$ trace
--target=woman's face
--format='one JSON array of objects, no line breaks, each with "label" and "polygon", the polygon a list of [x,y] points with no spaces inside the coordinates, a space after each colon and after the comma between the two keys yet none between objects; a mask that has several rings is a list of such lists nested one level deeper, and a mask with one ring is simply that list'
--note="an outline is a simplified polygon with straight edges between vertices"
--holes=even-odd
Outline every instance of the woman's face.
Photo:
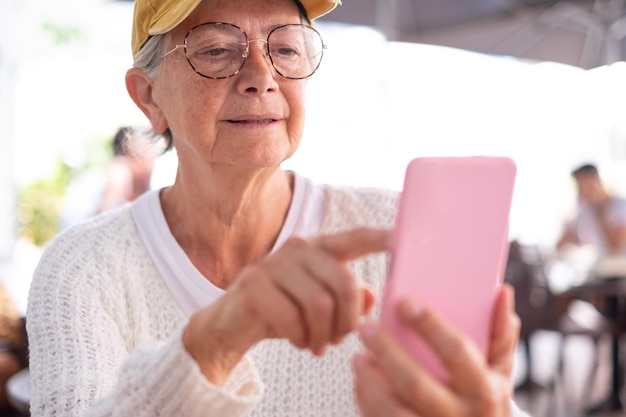
[{"label": "woman's face", "polygon": [[[231,165],[241,168],[255,169],[277,166],[292,155],[298,147],[303,131],[305,112],[305,80],[289,80],[278,75],[264,53],[265,43],[253,41],[250,45],[251,51],[241,71],[233,77],[215,80],[202,77],[193,70],[182,53],[176,52],[168,55],[161,61],[161,70],[154,80],[153,96],[173,137],[181,164],[192,164]],[[249,39],[265,39],[274,27],[288,23],[301,23],[299,12],[293,0],[204,0],[190,16],[171,32],[171,47],[182,43],[187,32],[196,25],[208,22],[224,22],[234,24],[245,31]]]}]

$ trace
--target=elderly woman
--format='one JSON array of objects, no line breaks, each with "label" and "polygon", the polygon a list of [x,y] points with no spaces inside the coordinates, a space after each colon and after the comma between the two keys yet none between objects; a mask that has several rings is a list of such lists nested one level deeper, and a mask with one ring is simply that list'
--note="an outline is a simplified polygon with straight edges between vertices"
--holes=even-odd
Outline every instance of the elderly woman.
[{"label": "elderly woman", "polygon": [[319,416],[328,417],[373,416],[501,417],[521,414],[511,402],[510,376],[519,323],[513,311],[510,290],[502,289],[496,304],[488,357],[478,354],[475,345],[417,300],[407,300],[398,307],[402,317],[437,350],[453,376],[449,385],[440,384],[414,363],[376,321],[360,319],[378,315],[387,262],[388,232],[394,221],[397,193],[383,190],[322,186],[279,166],[297,150],[304,128],[306,78],[314,73],[322,59],[323,41],[309,21],[336,7],[330,0],[135,0],[132,46],[136,64],[126,75],[127,90],[157,132],[174,142],[180,163],[173,186],[146,194],[135,202],[87,221],[58,236],[43,256],[32,283],[28,311],[33,416]]}]

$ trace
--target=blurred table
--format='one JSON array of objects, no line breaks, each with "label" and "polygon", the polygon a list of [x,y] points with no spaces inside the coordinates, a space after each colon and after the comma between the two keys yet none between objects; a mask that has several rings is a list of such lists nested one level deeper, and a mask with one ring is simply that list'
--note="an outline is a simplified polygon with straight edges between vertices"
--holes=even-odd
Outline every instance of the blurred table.
[{"label": "blurred table", "polygon": [[611,346],[611,385],[609,394],[602,402],[587,409],[585,413],[589,415],[609,411],[625,410],[624,404],[621,398],[621,391],[623,387],[623,361],[620,352],[620,338],[626,331],[626,275],[623,276],[613,276],[593,279],[580,285],[575,286],[559,294],[559,297],[563,300],[579,299],[592,303],[605,318],[610,322]]},{"label": "blurred table", "polygon": [[24,368],[9,379],[7,383],[7,393],[10,404],[17,410],[25,415],[30,415],[30,379],[29,368]]}]

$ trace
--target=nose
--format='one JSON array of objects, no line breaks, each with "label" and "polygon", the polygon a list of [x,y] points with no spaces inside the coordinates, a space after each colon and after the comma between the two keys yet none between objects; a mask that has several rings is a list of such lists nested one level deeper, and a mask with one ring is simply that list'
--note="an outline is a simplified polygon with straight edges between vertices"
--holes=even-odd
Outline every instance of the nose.
[{"label": "nose", "polygon": [[[277,83],[275,78],[279,75],[275,70],[270,60],[267,45],[267,40],[260,38],[248,39],[248,47],[245,55],[246,61],[238,76],[240,88],[246,92],[263,92],[277,89]],[[260,42],[260,45],[256,46],[252,44]]]},{"label": "nose", "polygon": [[269,57],[268,45],[268,41],[266,39],[260,38],[254,38],[248,40],[248,47],[246,57],[250,54],[251,47],[251,43],[256,42],[260,42],[264,45],[262,45],[264,52],[264,56]]}]

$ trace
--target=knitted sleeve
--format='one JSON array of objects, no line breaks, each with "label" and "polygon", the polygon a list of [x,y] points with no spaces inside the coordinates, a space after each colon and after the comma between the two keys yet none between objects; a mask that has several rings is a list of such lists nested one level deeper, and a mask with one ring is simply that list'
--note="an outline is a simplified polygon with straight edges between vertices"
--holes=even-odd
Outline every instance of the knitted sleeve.
[{"label": "knitted sleeve", "polygon": [[120,370],[119,384],[114,393],[99,400],[89,411],[88,416],[225,416],[241,416],[258,401],[260,390],[259,383],[254,381],[255,373],[251,361],[246,357],[233,371],[224,387],[218,387],[210,383],[203,377],[195,363],[186,352],[182,344],[182,329],[166,342],[135,350]]},{"label": "knitted sleeve", "polygon": [[30,349],[31,395],[31,415],[64,417],[77,416],[240,416],[259,400],[263,388],[252,362],[246,358],[234,370],[224,387],[216,387],[206,380],[182,344],[182,333],[186,319],[161,282],[155,276],[154,269],[148,257],[143,255],[139,241],[134,237],[131,216],[122,215],[106,224],[99,218],[91,224],[72,229],[58,237],[46,250],[34,275],[28,300],[27,321]]}]

